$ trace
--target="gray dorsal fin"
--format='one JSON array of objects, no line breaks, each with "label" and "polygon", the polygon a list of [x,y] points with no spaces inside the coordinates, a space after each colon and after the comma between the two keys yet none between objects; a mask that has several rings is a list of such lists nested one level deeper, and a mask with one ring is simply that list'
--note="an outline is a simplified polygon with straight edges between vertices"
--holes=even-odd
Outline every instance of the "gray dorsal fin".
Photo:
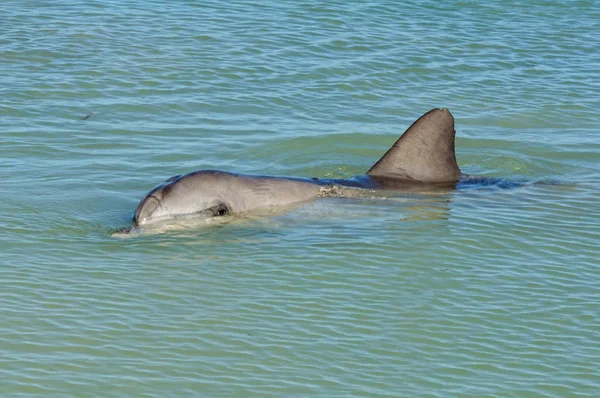
[{"label": "gray dorsal fin", "polygon": [[460,178],[461,173],[456,160],[454,142],[455,138],[454,119],[450,112],[446,109],[433,109],[422,116],[407,129],[404,133],[386,153],[367,173],[369,175],[386,177],[425,183],[434,183],[457,182]]}]

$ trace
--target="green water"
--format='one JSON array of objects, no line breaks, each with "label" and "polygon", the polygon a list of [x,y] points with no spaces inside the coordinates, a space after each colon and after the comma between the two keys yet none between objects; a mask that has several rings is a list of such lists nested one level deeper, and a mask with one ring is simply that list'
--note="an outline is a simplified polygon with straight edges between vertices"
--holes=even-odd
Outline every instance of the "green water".
[{"label": "green water", "polygon": [[[600,116],[600,5],[599,1],[479,2],[300,2],[267,0],[263,2],[39,1],[3,1],[0,5],[0,367],[0,396],[113,397],[600,397]],[[267,217],[245,218],[129,239],[110,238],[110,231],[128,225],[137,202],[157,183],[173,175],[207,167],[244,173],[344,178],[365,172],[418,116],[434,107],[448,107],[456,117],[458,162],[465,173],[517,179],[559,181],[558,185],[530,185],[514,189],[457,191],[446,195],[321,199]]]}]

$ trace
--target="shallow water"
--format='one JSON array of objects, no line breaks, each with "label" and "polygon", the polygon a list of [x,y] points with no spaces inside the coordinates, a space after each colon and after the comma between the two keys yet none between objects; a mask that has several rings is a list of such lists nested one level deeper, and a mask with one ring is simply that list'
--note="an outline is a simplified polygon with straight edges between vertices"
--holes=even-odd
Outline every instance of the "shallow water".
[{"label": "shallow water", "polygon": [[[600,389],[600,223],[600,117],[600,40],[599,2],[539,2],[534,6],[511,1],[442,3],[438,2],[220,2],[4,1],[0,7],[0,164],[1,188],[0,387],[1,396],[375,396],[546,397],[597,396]],[[365,172],[418,116],[434,107],[448,107],[456,117],[458,161],[463,172],[488,176],[563,182],[497,190],[462,190],[443,195],[407,195],[393,198],[326,198],[265,217],[246,218],[126,239],[110,238],[110,231],[129,225],[134,207],[148,190],[169,176],[207,167],[245,173],[344,178]]]}]

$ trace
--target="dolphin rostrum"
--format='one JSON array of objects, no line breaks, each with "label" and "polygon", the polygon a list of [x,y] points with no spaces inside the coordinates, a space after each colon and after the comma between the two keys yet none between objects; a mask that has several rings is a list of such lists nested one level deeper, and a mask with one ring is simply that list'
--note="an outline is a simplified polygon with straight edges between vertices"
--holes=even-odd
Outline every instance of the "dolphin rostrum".
[{"label": "dolphin rostrum", "polygon": [[414,122],[384,155],[366,174],[349,179],[319,179],[245,175],[215,170],[202,170],[172,177],[154,188],[141,200],[133,215],[134,227],[186,216],[217,217],[269,207],[287,205],[313,199],[322,196],[333,196],[347,188],[416,190],[431,189],[452,189],[462,180],[472,178],[461,174],[455,155],[455,139],[454,118],[447,109],[433,109]]}]

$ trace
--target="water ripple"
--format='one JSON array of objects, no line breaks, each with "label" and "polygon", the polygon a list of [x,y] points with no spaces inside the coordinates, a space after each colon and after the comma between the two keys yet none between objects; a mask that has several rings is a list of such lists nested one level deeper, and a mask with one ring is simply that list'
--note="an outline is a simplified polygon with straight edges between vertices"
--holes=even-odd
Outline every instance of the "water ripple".
[{"label": "water ripple", "polygon": [[[60,396],[434,396],[596,396],[600,385],[599,261],[600,178],[598,171],[599,10],[594,2],[487,3],[391,2],[183,2],[166,5],[159,1],[24,2],[4,0],[0,20],[0,72],[6,78],[0,90],[1,225],[0,352],[0,390],[7,396],[55,395]],[[450,107],[456,119],[458,160],[464,172],[533,182],[514,189],[463,190],[436,196],[395,195],[360,199],[328,198],[263,218],[238,218],[227,223],[123,240],[109,238],[110,230],[128,224],[138,199],[158,182],[176,174],[202,168],[220,168],[237,172],[345,178],[365,172],[419,114],[437,106]]]}]

